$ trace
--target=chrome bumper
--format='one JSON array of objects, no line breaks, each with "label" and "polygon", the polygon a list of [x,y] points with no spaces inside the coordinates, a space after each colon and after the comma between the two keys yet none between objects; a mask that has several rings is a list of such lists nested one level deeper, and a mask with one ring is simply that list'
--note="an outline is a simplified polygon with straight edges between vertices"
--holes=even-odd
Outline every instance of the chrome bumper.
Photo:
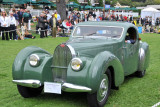
[{"label": "chrome bumper", "polygon": [[[84,86],[75,85],[75,84],[66,83],[62,83],[62,90],[66,92],[91,92],[92,89]],[[40,87],[41,86],[41,82],[38,80],[13,80],[13,83],[23,86],[27,87],[36,88]]]},{"label": "chrome bumper", "polygon": [[81,86],[68,83],[63,83],[62,86],[62,90],[68,92],[91,92],[92,89],[84,86]]},{"label": "chrome bumper", "polygon": [[38,80],[13,80],[12,79],[13,83],[15,83],[22,86],[34,88],[37,88],[41,86],[41,82]]}]

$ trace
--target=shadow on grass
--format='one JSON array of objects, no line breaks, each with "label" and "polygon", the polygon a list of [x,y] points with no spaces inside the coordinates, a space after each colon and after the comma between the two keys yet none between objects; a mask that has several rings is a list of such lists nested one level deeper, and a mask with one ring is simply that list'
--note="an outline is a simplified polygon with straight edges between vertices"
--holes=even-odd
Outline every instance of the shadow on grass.
[{"label": "shadow on grass", "polygon": [[[57,105],[62,104],[63,101],[63,105],[65,105],[67,107],[86,107],[88,106],[87,99],[87,93],[72,93],[62,92],[62,94],[61,95],[57,94],[53,94],[43,93],[39,96],[32,99],[39,101],[43,101],[47,103],[56,103]],[[132,80],[137,78],[135,74],[131,74],[133,75],[126,76],[123,84],[128,84],[128,82],[132,81]],[[115,97],[113,96],[117,93],[118,89],[117,91],[111,90],[110,98],[111,97]],[[110,99],[109,102],[106,103],[110,103]]]},{"label": "shadow on grass", "polygon": [[[62,94],[58,95],[60,94],[53,94],[43,93],[39,96],[34,99],[41,100],[46,100],[48,102],[54,102],[58,104],[58,103],[62,103],[62,101],[65,106],[66,104],[66,107],[70,105],[73,105],[77,107],[81,107],[79,106],[86,107],[87,105],[87,93],[72,93],[62,92]],[[69,102],[71,103],[68,103]]]}]

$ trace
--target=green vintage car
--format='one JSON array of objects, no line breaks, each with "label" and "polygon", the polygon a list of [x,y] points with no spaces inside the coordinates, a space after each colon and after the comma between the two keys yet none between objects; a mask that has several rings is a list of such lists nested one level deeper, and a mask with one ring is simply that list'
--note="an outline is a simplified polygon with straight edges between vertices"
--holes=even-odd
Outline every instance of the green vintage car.
[{"label": "green vintage car", "polygon": [[86,92],[89,106],[94,107],[100,107],[104,106],[107,101],[111,89],[118,89],[123,82],[124,81],[124,77],[134,73],[139,77],[143,77],[147,68],[149,65],[149,47],[147,43],[140,40],[139,35],[136,28],[133,24],[121,22],[105,22],[88,22],[80,23],[75,26],[73,31],[68,41],[57,46],[55,50],[53,55],[42,49],[38,47],[30,46],[32,47],[27,47],[20,51],[14,61],[12,70],[13,76],[13,81],[17,86],[19,92],[24,98],[34,97],[42,93],[42,89],[46,93],[52,93],[61,94],[62,91],[69,92]]}]

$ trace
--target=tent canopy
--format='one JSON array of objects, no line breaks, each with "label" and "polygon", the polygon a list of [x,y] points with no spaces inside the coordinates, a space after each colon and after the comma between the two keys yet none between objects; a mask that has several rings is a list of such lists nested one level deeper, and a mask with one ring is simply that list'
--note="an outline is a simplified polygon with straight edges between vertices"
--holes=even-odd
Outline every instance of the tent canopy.
[{"label": "tent canopy", "polygon": [[67,6],[72,7],[79,7],[80,5],[74,2],[71,2],[67,4]]},{"label": "tent canopy", "polygon": [[158,12],[160,11],[152,7],[148,7],[140,11],[143,12]]},{"label": "tent canopy", "polygon": [[84,7],[86,8],[84,9],[92,9],[93,7],[88,5]]},{"label": "tent canopy", "polygon": [[50,4],[48,4],[48,6],[52,6],[56,7],[56,4],[52,3]]},{"label": "tent canopy", "polygon": [[156,18],[160,15],[158,15],[160,12],[160,11],[152,7],[148,7],[142,10],[141,11],[141,18],[144,18],[150,16],[148,17],[152,17],[152,23],[154,26]]},{"label": "tent canopy", "polygon": [[47,0],[41,0],[36,3],[43,4],[49,4],[53,3]]},{"label": "tent canopy", "polygon": [[28,2],[25,0],[11,0],[16,4],[26,4]]},{"label": "tent canopy", "polygon": [[144,18],[147,16],[152,16],[154,19],[154,16],[156,12],[160,12],[160,11],[156,9],[151,7],[148,7],[142,10],[141,11],[141,17]]},{"label": "tent canopy", "polygon": [[94,9],[103,9],[105,7],[94,7]]},{"label": "tent canopy", "polygon": [[137,10],[137,8],[133,7],[132,6],[131,10]]}]

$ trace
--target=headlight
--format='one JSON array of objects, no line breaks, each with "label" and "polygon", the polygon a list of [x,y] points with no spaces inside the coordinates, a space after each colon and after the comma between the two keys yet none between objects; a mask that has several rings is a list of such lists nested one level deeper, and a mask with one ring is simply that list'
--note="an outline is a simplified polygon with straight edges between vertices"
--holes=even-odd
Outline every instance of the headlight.
[{"label": "headlight", "polygon": [[82,65],[82,60],[78,58],[73,58],[71,61],[71,65],[72,69],[77,71],[81,69]]},{"label": "headlight", "polygon": [[38,65],[40,60],[39,56],[35,54],[31,54],[29,58],[29,62],[31,66],[37,66]]}]

